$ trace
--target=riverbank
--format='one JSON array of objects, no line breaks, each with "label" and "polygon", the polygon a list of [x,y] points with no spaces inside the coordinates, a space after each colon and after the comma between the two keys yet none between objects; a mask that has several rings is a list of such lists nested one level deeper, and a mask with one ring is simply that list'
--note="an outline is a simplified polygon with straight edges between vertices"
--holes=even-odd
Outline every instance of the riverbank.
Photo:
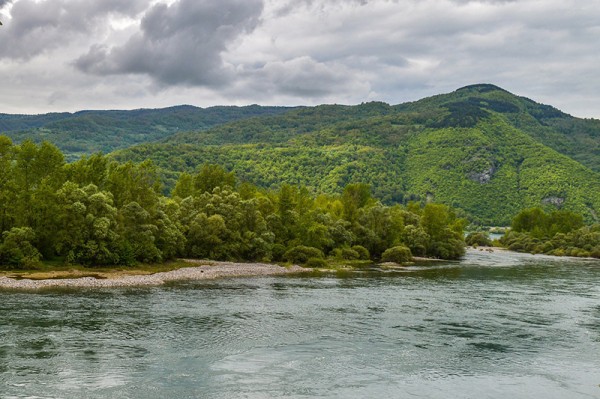
[{"label": "riverbank", "polygon": [[87,288],[131,287],[136,286],[155,286],[174,281],[214,279],[224,277],[241,277],[271,275],[279,275],[299,273],[313,270],[294,265],[287,267],[272,264],[256,263],[245,263],[185,260],[191,266],[168,271],[146,274],[130,274],[126,271],[98,272],[93,275],[81,276],[81,271],[73,270],[71,274],[63,272],[56,275],[49,275],[44,278],[39,276],[32,275],[27,278],[15,278],[4,276],[0,277],[0,288],[19,289],[36,289],[60,287]]}]

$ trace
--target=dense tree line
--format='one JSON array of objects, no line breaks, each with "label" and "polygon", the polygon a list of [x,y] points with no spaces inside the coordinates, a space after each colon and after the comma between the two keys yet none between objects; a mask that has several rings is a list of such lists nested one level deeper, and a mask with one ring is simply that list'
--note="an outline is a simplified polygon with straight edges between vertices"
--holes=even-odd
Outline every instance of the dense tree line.
[{"label": "dense tree line", "polygon": [[161,195],[161,183],[156,167],[149,161],[136,164],[130,162],[120,163],[98,153],[69,164],[57,148],[47,143],[38,144],[28,141],[16,146],[6,137],[0,136],[0,260],[5,267],[32,267],[42,259],[89,265],[130,265],[136,262],[157,262],[182,256],[221,260],[308,261],[330,256],[342,259],[379,259],[387,249],[399,246],[407,247],[412,255],[454,259],[464,253],[463,229],[465,221],[456,217],[450,208],[441,204],[384,206],[372,196],[368,184],[348,184],[341,195],[313,195],[304,187],[284,185],[277,190],[267,190],[236,181],[236,177],[219,166],[206,164],[194,174],[182,173],[170,197]]},{"label": "dense tree line", "polygon": [[585,226],[581,216],[569,211],[555,211],[548,214],[538,207],[521,211],[513,220],[510,229],[501,239],[501,243],[511,250],[534,253],[542,253],[561,256],[594,257],[600,259],[600,224]]}]

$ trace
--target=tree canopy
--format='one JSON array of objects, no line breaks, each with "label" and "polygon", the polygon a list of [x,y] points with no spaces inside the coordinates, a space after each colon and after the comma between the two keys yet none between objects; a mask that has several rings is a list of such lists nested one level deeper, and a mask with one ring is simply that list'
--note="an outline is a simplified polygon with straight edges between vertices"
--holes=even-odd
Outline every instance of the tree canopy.
[{"label": "tree canopy", "polygon": [[195,173],[181,175],[170,198],[162,194],[160,175],[151,161],[120,163],[98,153],[67,165],[61,152],[51,144],[26,141],[16,146],[5,137],[0,136],[0,264],[16,268],[31,267],[42,259],[89,265],[130,265],[136,262],[159,262],[176,257],[191,257],[221,260],[304,261],[330,256],[348,259],[379,259],[388,248],[403,246],[414,254],[452,259],[463,255],[462,229],[464,224],[448,206],[437,204],[407,208],[401,205],[386,206],[373,197],[367,184],[349,184],[340,195],[314,195],[303,186],[282,185],[278,190],[268,190],[237,181],[233,173],[216,164],[202,164]]}]

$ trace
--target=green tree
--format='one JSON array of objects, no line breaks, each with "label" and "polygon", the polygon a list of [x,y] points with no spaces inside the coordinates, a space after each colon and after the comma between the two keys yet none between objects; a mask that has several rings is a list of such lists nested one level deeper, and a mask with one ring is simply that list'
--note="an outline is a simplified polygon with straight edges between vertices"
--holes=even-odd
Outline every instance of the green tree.
[{"label": "green tree", "polygon": [[180,175],[175,187],[171,193],[172,197],[178,197],[182,199],[189,197],[193,195],[195,191],[194,186],[194,178],[189,174],[183,171]]},{"label": "green tree", "polygon": [[158,227],[152,223],[152,216],[141,205],[136,202],[131,202],[119,210],[119,224],[118,229],[122,242],[121,256],[128,264],[134,261],[149,262],[159,262],[163,260],[162,254],[156,245],[156,238],[159,232]]},{"label": "green tree", "polygon": [[54,226],[55,232],[54,246],[56,253],[64,258],[69,264],[74,262],[91,265],[116,264],[121,260],[118,253],[118,248],[121,238],[117,232],[117,210],[113,205],[112,194],[99,190],[93,183],[81,188],[73,182],[65,182],[57,194],[58,209],[57,220]]},{"label": "green tree", "polygon": [[4,231],[8,230],[14,225],[16,216],[14,213],[14,205],[17,201],[16,197],[18,193],[14,176],[14,165],[15,149],[10,139],[5,136],[0,136],[0,234]]},{"label": "green tree", "polygon": [[196,193],[201,194],[205,192],[212,192],[214,188],[219,187],[223,188],[227,186],[232,188],[235,187],[235,176],[233,172],[226,172],[220,165],[212,164],[205,164],[194,177],[193,182]]},{"label": "green tree", "polygon": [[344,218],[350,222],[354,222],[358,216],[358,210],[362,208],[374,203],[374,200],[371,195],[370,187],[368,184],[360,183],[350,184],[345,187],[341,198],[344,208]]},{"label": "green tree", "polygon": [[34,230],[28,227],[18,228],[15,227],[7,231],[2,234],[2,241],[0,244],[0,264],[13,268],[25,269],[29,268],[33,268],[37,266],[41,257],[39,251],[34,247],[32,243],[35,239],[35,235]]}]

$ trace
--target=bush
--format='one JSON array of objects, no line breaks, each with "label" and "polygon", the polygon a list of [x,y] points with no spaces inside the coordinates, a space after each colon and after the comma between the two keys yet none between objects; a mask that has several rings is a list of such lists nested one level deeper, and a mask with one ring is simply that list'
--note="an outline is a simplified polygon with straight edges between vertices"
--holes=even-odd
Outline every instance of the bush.
[{"label": "bush", "polygon": [[35,238],[35,233],[31,228],[27,227],[21,228],[13,228],[9,231],[5,231],[2,236],[4,240],[0,246],[0,263],[9,266],[13,268],[26,269],[36,268],[39,264],[41,256],[38,250],[31,243]]},{"label": "bush", "polygon": [[344,260],[355,260],[360,259],[360,254],[356,251],[353,249],[345,247],[346,248],[336,248],[331,252],[331,256],[332,256],[337,259]]},{"label": "bush", "polygon": [[324,268],[328,267],[328,263],[323,259],[319,258],[311,258],[306,262],[305,266],[313,268]]},{"label": "bush", "polygon": [[363,260],[370,260],[370,254],[368,250],[368,249],[363,246],[359,245],[354,245],[353,247],[352,245],[352,250],[356,251],[358,253],[359,257],[358,259]]},{"label": "bush", "polygon": [[322,251],[317,248],[305,246],[300,245],[292,248],[286,252],[283,256],[285,260],[295,263],[305,264],[310,258],[318,258],[323,259],[324,255]]},{"label": "bush", "polygon": [[272,247],[272,260],[277,262],[280,261],[284,260],[285,252],[286,254],[286,249],[284,245],[280,244],[274,244]]},{"label": "bush", "polygon": [[382,262],[390,262],[401,263],[410,261],[412,258],[412,254],[409,248],[405,246],[397,246],[390,248],[385,251],[382,256]]},{"label": "bush", "polygon": [[483,232],[474,232],[476,233],[471,233],[467,235],[465,241],[468,246],[492,246],[492,242],[487,233]]}]

